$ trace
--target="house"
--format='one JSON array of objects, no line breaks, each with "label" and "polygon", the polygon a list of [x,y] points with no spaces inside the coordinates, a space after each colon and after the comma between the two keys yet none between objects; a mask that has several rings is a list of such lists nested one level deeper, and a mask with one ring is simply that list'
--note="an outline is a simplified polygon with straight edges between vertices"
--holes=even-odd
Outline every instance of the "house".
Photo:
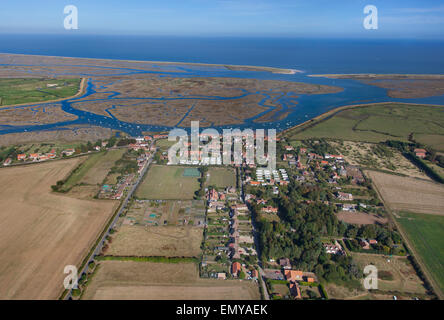
[{"label": "house", "polygon": [[291,264],[289,258],[281,258],[280,260],[279,258],[279,263],[282,268],[285,269],[289,269],[287,270],[291,269]]},{"label": "house", "polygon": [[286,151],[293,151],[294,150],[293,146],[288,145],[284,147]]},{"label": "house", "polygon": [[426,156],[427,151],[425,149],[421,149],[418,148],[414,149],[414,152],[417,157],[421,158],[425,158]]},{"label": "house", "polygon": [[75,153],[75,149],[71,148],[72,149],[67,149],[63,151],[62,150],[62,155],[70,156],[74,154]]},{"label": "house", "polygon": [[356,205],[354,204],[344,204],[343,203],[342,208],[343,211],[354,212],[356,211]]},{"label": "house", "polygon": [[286,280],[291,281],[301,281],[303,278],[303,272],[299,270],[285,270],[284,273]]},{"label": "house", "polygon": [[250,185],[253,186],[260,186],[261,183],[257,181],[250,181]]},{"label": "house", "polygon": [[306,280],[306,282],[310,283],[314,283],[315,281],[316,280],[312,277],[307,277]]},{"label": "house", "polygon": [[271,213],[276,214],[278,213],[278,208],[272,207],[273,206],[268,206],[263,208],[262,207],[261,212],[267,213]]},{"label": "house", "polygon": [[232,274],[236,276],[238,276],[238,275],[241,270],[241,264],[238,262],[233,262],[232,265]]},{"label": "house", "polygon": [[252,269],[251,276],[251,277],[257,279],[258,277],[258,272],[255,268],[253,271]]},{"label": "house", "polygon": [[220,279],[225,280],[226,278],[226,273],[222,272],[218,273],[217,274],[217,279]]},{"label": "house", "polygon": [[31,160],[38,160],[40,156],[40,154],[36,153],[31,153],[29,157]]},{"label": "house", "polygon": [[12,159],[11,158],[7,158],[4,162],[3,165],[6,166],[10,165],[12,161]]},{"label": "house", "polygon": [[262,204],[264,205],[268,202],[264,199],[259,199],[258,201],[257,199],[257,204]]},{"label": "house", "polygon": [[369,241],[369,244],[373,245],[378,243],[379,242],[375,239],[369,239],[368,243]]},{"label": "house", "polygon": [[337,197],[339,200],[346,201],[352,201],[353,199],[353,195],[350,193],[339,192],[337,193]]},{"label": "house", "polygon": [[25,160],[26,158],[26,154],[18,154],[17,156],[17,160],[21,161],[19,160]]}]

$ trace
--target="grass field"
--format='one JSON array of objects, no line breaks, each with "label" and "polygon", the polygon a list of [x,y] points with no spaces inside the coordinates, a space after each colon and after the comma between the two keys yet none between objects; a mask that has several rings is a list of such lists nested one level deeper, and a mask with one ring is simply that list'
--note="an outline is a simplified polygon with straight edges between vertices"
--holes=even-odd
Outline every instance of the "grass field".
[{"label": "grass field", "polygon": [[201,251],[200,247],[203,235],[203,228],[195,227],[188,227],[164,226],[150,227],[123,225],[113,237],[110,247],[106,252],[106,255],[125,256],[154,256],[177,257],[198,257]]},{"label": "grass field", "polygon": [[137,197],[145,199],[174,200],[188,200],[193,199],[194,194],[199,188],[198,178],[194,177],[184,177],[183,172],[186,167],[174,166],[153,165],[149,169],[144,179],[137,189],[136,194]]},{"label": "grass field", "polygon": [[[425,294],[426,291],[422,281],[417,275],[413,267],[406,257],[391,257],[382,255],[359,253],[353,253],[352,255],[354,260],[362,270],[366,266],[371,264],[376,266],[378,270],[378,290],[385,291],[395,291],[409,293]],[[384,273],[390,276],[390,280],[385,280],[381,275]]]},{"label": "grass field", "polygon": [[0,213],[0,286],[0,299],[57,299],[63,290],[64,269],[66,265],[79,265],[89,249],[95,241],[104,225],[114,211],[118,203],[113,201],[87,200],[81,200],[51,192],[51,185],[62,179],[82,161],[78,158],[17,167],[0,168],[0,202],[2,206]]},{"label": "grass field", "polygon": [[257,284],[248,281],[226,280],[200,279],[197,266],[193,263],[159,263],[124,261],[100,261],[101,267],[89,285],[83,299],[99,299],[170,300],[242,300],[261,299]]},{"label": "grass field", "polygon": [[207,179],[206,184],[209,186],[214,186],[217,188],[236,187],[236,174],[235,169],[231,168],[210,167],[208,171],[209,175]]},{"label": "grass field", "polygon": [[73,186],[80,184],[95,185],[101,184],[103,182],[109,171],[116,161],[122,157],[125,152],[125,149],[116,149],[103,152],[95,153],[89,156],[69,177],[61,189],[62,191],[66,191],[70,190]]},{"label": "grass field", "polygon": [[366,173],[372,180],[381,194],[385,202],[392,210],[401,211],[407,211],[433,214],[438,215],[444,215],[444,185],[429,181],[383,173],[374,171],[366,171]]},{"label": "grass field", "polygon": [[417,105],[394,103],[387,103],[355,107],[341,110],[329,117],[292,129],[285,134],[290,140],[299,140],[313,138],[326,138],[342,140],[373,142],[379,142],[389,140],[394,140],[407,141],[410,134],[417,138],[423,143],[439,150],[444,150],[444,126],[441,125],[444,123],[444,107],[435,106]]},{"label": "grass field", "polygon": [[[26,79],[0,79],[0,106],[28,103],[40,102],[64,98],[76,95],[79,90],[81,79],[34,79],[28,78]],[[47,85],[51,85],[53,84],[57,85],[53,87],[47,87]]]},{"label": "grass field", "polygon": [[442,291],[444,292],[444,241],[443,237],[444,231],[444,216],[440,216],[405,212],[400,212],[397,220],[407,234],[413,245],[415,250],[421,257],[429,271],[438,283]]}]

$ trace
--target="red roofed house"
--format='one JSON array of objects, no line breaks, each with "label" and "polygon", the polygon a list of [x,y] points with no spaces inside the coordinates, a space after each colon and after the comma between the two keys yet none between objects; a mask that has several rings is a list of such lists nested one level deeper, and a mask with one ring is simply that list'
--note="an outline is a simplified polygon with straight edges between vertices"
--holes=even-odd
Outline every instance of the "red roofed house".
[{"label": "red roofed house", "polygon": [[284,270],[284,274],[287,280],[292,281],[299,281],[303,279],[303,272],[299,270]]},{"label": "red roofed house", "polygon": [[17,156],[17,160],[25,160],[26,158],[26,154],[18,154]]},{"label": "red roofed house", "polygon": [[418,148],[414,150],[416,156],[420,158],[425,158],[426,156],[427,151],[424,149],[418,149]]},{"label": "red roofed house", "polygon": [[232,274],[237,276],[238,274],[241,270],[241,264],[238,262],[233,262],[232,267]]}]

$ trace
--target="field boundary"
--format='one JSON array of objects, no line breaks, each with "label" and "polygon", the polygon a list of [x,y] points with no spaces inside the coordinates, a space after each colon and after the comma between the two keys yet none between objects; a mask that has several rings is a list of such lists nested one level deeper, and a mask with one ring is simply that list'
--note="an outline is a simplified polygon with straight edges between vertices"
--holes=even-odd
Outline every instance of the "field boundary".
[{"label": "field boundary", "polygon": [[[419,267],[422,272],[424,280],[425,280],[431,285],[432,291],[436,294],[439,299],[444,299],[444,295],[440,288],[431,274],[427,268],[426,265],[420,256],[416,251],[410,241],[402,227],[397,221],[395,215],[392,210],[387,204],[380,191],[376,185],[374,181],[372,181],[372,184],[379,197],[383,203],[387,211],[390,220],[396,227],[402,237],[409,252],[413,259],[416,260]],[[421,275],[417,275],[421,278]]]}]

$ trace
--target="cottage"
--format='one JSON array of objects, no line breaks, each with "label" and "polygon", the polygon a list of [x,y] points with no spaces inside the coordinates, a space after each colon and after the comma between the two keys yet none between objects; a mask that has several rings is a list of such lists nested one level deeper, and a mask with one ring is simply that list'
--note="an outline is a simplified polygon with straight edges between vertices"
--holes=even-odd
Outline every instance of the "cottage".
[{"label": "cottage", "polygon": [[338,192],[337,194],[337,198],[342,201],[352,201],[353,199],[353,195],[350,193]]},{"label": "cottage", "polygon": [[233,262],[232,265],[232,274],[236,276],[238,276],[238,275],[241,270],[241,264],[238,262]]},{"label": "cottage", "polygon": [[284,273],[286,280],[291,281],[301,281],[303,278],[303,272],[299,270],[285,270]]}]

